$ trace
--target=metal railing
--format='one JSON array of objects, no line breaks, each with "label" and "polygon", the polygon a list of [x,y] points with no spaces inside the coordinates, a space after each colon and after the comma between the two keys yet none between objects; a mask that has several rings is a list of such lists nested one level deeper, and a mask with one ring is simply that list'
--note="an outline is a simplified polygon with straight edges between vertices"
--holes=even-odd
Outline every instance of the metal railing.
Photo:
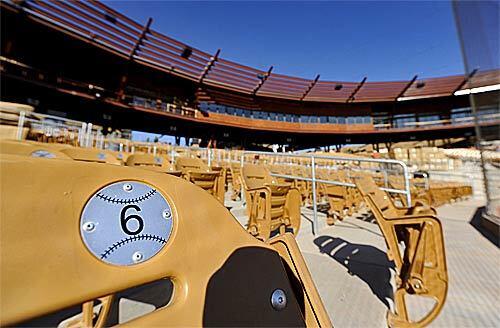
[{"label": "metal railing", "polygon": [[240,165],[243,169],[245,162],[246,155],[259,155],[296,158],[309,159],[311,164],[310,166],[311,174],[311,178],[295,175],[285,175],[273,173],[270,175],[277,177],[306,181],[311,182],[312,187],[313,225],[312,230],[315,235],[318,231],[318,225],[317,192],[316,194],[317,183],[345,186],[347,187],[356,188],[356,185],[352,183],[340,181],[319,179],[316,174],[317,162],[318,159],[339,162],[361,162],[374,163],[386,165],[396,165],[401,167],[404,180],[404,189],[398,189],[383,187],[379,188],[391,193],[395,193],[404,194],[406,197],[407,206],[411,206],[410,176],[407,165],[403,161],[388,159],[376,159],[357,157],[351,157],[328,155],[300,154],[278,153],[255,151],[240,151]]}]

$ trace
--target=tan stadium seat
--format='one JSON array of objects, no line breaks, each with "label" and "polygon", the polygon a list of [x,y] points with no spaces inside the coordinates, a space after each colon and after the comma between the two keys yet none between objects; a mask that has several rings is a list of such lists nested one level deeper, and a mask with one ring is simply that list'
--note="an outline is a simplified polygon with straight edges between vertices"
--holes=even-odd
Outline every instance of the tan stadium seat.
[{"label": "tan stadium seat", "polygon": [[128,157],[133,154],[127,152],[121,151],[123,152],[117,151],[115,151],[107,149],[103,151],[106,153],[116,158],[120,161],[122,165],[125,165],[128,158]]},{"label": "tan stadium seat", "polygon": [[254,236],[265,241],[271,237],[273,232],[277,231],[282,235],[288,228],[296,235],[300,227],[300,192],[289,184],[280,184],[276,182],[270,174],[268,169],[260,165],[249,164],[242,167],[241,177],[245,192],[247,207],[247,211],[249,218],[247,229]]},{"label": "tan stadium seat", "polygon": [[[0,247],[1,265],[0,326],[58,326],[62,321],[73,327],[101,327],[123,323],[122,306],[123,295],[168,280],[170,289],[156,288],[148,296],[162,299],[162,303],[128,321],[127,326],[140,327],[170,326],[175,327],[251,327],[331,327],[330,321],[303,258],[293,237],[289,234],[274,238],[271,243],[261,242],[244,231],[226,208],[212,197],[192,184],[166,174],[92,162],[37,158],[4,154],[0,159],[1,212]],[[115,318],[113,309],[119,312]]]},{"label": "tan stadium seat", "polygon": [[225,201],[219,190],[225,186],[219,186],[219,172],[214,171],[209,168],[202,160],[198,158],[188,157],[178,157],[176,160],[176,169],[182,171],[182,177],[200,187],[208,192],[218,199],[222,203]]},{"label": "tan stadium seat", "polygon": [[[448,280],[443,233],[440,220],[435,216],[435,210],[424,204],[417,204],[411,208],[398,208],[394,206],[390,197],[378,187],[370,176],[360,174],[356,179],[356,185],[370,208],[384,236],[388,249],[387,255],[390,260],[394,261],[396,269],[396,291],[394,296],[395,312],[388,311],[388,323],[390,327],[423,327],[428,325],[440,312],[445,302],[448,285]],[[434,307],[422,318],[415,320],[409,317],[405,301],[406,295],[414,295],[434,300]]]},{"label": "tan stadium seat", "polygon": [[103,163],[117,165],[121,165],[121,161],[116,158],[103,150],[99,149],[89,148],[72,147],[68,148],[61,149],[61,152],[68,156],[74,160],[78,161]]},{"label": "tan stadium seat", "polygon": [[132,154],[128,156],[126,161],[126,165],[134,167],[142,168],[158,172],[167,173],[175,176],[180,177],[182,172],[180,170],[176,170],[174,166],[169,163],[164,157],[160,156],[155,156],[151,154]]},{"label": "tan stadium seat", "polygon": [[214,172],[218,172],[217,185],[218,186],[217,191],[217,198],[221,200],[222,199],[223,201],[225,197],[225,193],[227,189],[227,168],[221,165],[212,165],[211,168]]},{"label": "tan stadium seat", "polygon": [[70,157],[51,146],[47,144],[41,143],[33,143],[25,141],[10,140],[4,139],[0,141],[0,152],[2,155],[7,154],[27,156],[36,157],[55,158],[62,159],[71,159]]}]

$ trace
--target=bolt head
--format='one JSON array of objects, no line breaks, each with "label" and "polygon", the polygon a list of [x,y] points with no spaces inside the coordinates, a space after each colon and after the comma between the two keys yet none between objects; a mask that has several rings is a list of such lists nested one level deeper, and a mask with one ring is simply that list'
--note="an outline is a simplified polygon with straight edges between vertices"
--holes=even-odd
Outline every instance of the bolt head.
[{"label": "bolt head", "polygon": [[132,184],[128,183],[125,183],[123,186],[123,190],[126,192],[130,192],[134,189],[133,188]]},{"label": "bolt head", "polygon": [[281,289],[277,289],[275,290],[274,290],[271,296],[271,304],[273,308],[277,311],[281,311],[282,310],[286,307],[287,303],[287,298],[285,292]]},{"label": "bolt head", "polygon": [[163,218],[168,220],[169,219],[171,218],[171,214],[172,215],[170,210],[169,209],[165,209],[162,213]]},{"label": "bolt head", "polygon": [[86,232],[92,232],[94,231],[96,227],[95,223],[88,221],[83,224],[83,230]]},{"label": "bolt head", "polygon": [[132,260],[136,263],[141,262],[143,260],[144,256],[141,252],[137,251],[138,252],[134,252],[132,256]]}]

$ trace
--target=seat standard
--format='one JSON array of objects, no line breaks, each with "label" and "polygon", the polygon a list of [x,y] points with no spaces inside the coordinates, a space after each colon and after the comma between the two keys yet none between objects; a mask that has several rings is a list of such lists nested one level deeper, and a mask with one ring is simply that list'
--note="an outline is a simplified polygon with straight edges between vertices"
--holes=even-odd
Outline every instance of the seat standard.
[{"label": "seat standard", "polygon": [[276,230],[283,235],[288,228],[296,235],[300,227],[300,210],[301,198],[298,189],[289,184],[279,184],[270,174],[269,170],[264,166],[252,164],[246,164],[241,171],[241,178],[245,193],[247,208],[249,219],[247,226],[247,230],[253,235],[260,239],[267,241]]},{"label": "seat standard", "polygon": [[[384,236],[388,249],[387,255],[390,260],[394,261],[396,270],[396,291],[394,295],[395,307],[395,313],[389,311],[387,319],[390,327],[422,327],[428,325],[440,312],[445,302],[448,285],[448,279],[445,255],[444,239],[440,220],[435,215],[435,210],[424,204],[417,203],[413,208],[397,208],[387,194],[379,188],[371,177],[363,174],[356,177],[356,185],[372,212]],[[414,321],[409,317],[405,301],[406,295],[415,295],[433,299],[435,303],[434,307],[421,319]],[[400,244],[404,245],[404,250],[400,249]]]}]

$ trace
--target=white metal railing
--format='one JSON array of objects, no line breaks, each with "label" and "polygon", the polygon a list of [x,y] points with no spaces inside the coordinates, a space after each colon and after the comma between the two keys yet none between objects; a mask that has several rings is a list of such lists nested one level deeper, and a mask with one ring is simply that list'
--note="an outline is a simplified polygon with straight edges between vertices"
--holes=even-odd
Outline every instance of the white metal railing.
[{"label": "white metal railing", "polygon": [[82,147],[102,147],[104,143],[103,141],[104,137],[102,133],[102,128],[91,123],[87,123],[69,119],[62,117],[22,110],[14,110],[6,108],[0,108],[0,112],[13,115],[17,115],[17,128],[15,136],[17,140],[23,140],[23,132],[25,128],[35,129],[47,136],[58,136],[67,135],[76,137],[78,144]]},{"label": "white metal railing", "polygon": [[386,165],[396,165],[401,167],[404,180],[404,189],[397,189],[385,187],[379,188],[388,192],[403,194],[406,196],[407,206],[411,206],[410,176],[407,165],[403,161],[388,159],[376,159],[357,157],[352,157],[329,155],[299,154],[281,153],[277,153],[257,151],[240,151],[240,165],[243,169],[245,162],[246,155],[258,155],[298,158],[309,159],[311,164],[310,166],[311,174],[311,178],[294,175],[271,174],[274,176],[306,181],[310,181],[312,186],[313,224],[313,234],[318,233],[318,217],[316,187],[316,183],[321,183],[333,185],[338,185],[356,188],[355,184],[347,182],[331,180],[318,179],[316,175],[317,161],[318,159],[344,162],[364,162],[381,164]]}]

